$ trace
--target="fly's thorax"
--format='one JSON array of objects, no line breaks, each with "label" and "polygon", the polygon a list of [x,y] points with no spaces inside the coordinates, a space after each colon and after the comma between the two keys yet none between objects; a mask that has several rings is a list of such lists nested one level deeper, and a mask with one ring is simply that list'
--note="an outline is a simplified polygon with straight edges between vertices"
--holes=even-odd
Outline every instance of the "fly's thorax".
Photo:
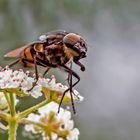
[{"label": "fly's thorax", "polygon": [[47,45],[58,44],[61,42],[62,42],[62,41],[65,35],[66,36],[68,33],[65,31],[51,31],[53,32],[49,32],[45,34],[40,36],[39,39],[40,41],[48,43],[47,44]]},{"label": "fly's thorax", "polygon": [[63,46],[62,45],[58,45],[52,44],[54,45],[47,46],[45,52],[46,61],[47,61],[51,64],[55,65],[64,63],[65,62],[64,57],[65,56]]}]

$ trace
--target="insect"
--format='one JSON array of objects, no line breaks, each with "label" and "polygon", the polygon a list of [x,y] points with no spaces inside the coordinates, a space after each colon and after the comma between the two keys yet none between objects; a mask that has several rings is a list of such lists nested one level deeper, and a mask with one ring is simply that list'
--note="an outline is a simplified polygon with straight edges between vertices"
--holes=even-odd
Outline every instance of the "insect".
[{"label": "insect", "polygon": [[[58,112],[59,112],[63,99],[67,91],[70,91],[72,105],[74,113],[76,112],[75,109],[73,98],[73,87],[80,81],[80,77],[78,75],[72,68],[72,64],[74,63],[80,67],[81,71],[85,71],[85,67],[79,60],[86,57],[87,49],[87,45],[84,39],[79,35],[75,33],[70,33],[63,31],[52,31],[54,32],[49,32],[43,35],[41,35],[37,41],[31,43],[24,46],[11,51],[4,56],[7,57],[15,57],[19,58],[8,66],[11,67],[19,63],[25,67],[34,67],[35,71],[36,80],[33,85],[33,87],[29,90],[32,90],[34,86],[35,86],[37,82],[39,77],[38,75],[38,71],[37,66],[41,66],[46,68],[45,72],[44,72],[43,76],[52,68],[58,68],[62,69],[66,72],[68,73],[68,78],[67,78],[69,86],[69,88],[64,92],[60,102]],[[78,80],[77,81],[73,83],[72,80],[73,76],[74,77]]]}]

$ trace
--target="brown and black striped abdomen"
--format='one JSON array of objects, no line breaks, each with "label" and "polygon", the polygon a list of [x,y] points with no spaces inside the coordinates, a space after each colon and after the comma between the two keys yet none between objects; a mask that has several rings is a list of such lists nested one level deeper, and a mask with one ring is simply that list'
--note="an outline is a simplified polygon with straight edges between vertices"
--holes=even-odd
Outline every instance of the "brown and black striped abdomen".
[{"label": "brown and black striped abdomen", "polygon": [[19,57],[21,64],[26,67],[34,67],[34,56],[36,53],[33,46],[32,47],[30,46],[26,48],[21,52],[21,53]]}]

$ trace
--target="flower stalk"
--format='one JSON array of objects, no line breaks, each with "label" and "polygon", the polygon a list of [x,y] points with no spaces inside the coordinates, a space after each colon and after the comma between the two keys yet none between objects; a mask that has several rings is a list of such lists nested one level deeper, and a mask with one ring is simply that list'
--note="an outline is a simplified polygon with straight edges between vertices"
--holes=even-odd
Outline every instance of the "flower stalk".
[{"label": "flower stalk", "polygon": [[8,93],[4,91],[4,94],[5,98],[7,101],[9,108],[11,107],[10,103],[9,94]]},{"label": "flower stalk", "polygon": [[9,94],[10,98],[10,107],[11,105],[10,110],[11,116],[14,117],[16,113],[15,106],[14,95],[13,94]]},{"label": "flower stalk", "polygon": [[18,119],[20,120],[25,117],[31,113],[36,111],[43,106],[49,103],[51,101],[48,100],[46,100],[42,102],[32,107],[31,107],[24,111],[18,114]]},{"label": "flower stalk", "polygon": [[16,140],[16,134],[17,128],[18,126],[17,121],[15,117],[11,117],[9,120],[9,124],[8,122],[9,126],[9,139],[7,140]]}]

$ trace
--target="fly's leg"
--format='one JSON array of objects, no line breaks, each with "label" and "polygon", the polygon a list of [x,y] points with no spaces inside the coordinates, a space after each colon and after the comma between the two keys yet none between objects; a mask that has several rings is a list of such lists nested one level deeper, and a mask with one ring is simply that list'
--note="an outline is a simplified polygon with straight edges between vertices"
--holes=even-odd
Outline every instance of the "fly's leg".
[{"label": "fly's leg", "polygon": [[73,94],[71,93],[73,93],[72,86],[72,71],[70,71],[70,76],[69,83],[70,93],[72,106],[74,114],[76,114],[76,111],[73,98]]},{"label": "fly's leg", "polygon": [[34,56],[34,60],[26,59],[22,59],[23,63],[25,63],[26,65],[27,62],[33,64],[34,64],[35,68],[35,83],[34,81],[33,86],[27,91],[30,91],[35,87],[39,77],[38,74],[37,64],[38,65],[44,66],[45,65],[41,64],[40,63],[36,61],[36,56]]},{"label": "fly's leg", "polygon": [[[70,81],[72,79],[72,76],[71,73],[68,73],[68,78],[66,79],[68,81],[68,83],[70,85]],[[76,96],[78,100],[80,98],[73,92],[73,89],[72,89],[72,92],[74,96]],[[70,69],[72,69],[72,62],[70,63]],[[69,87],[70,87],[70,86]]]},{"label": "fly's leg", "polygon": [[48,72],[50,69],[51,68],[47,68],[43,74],[43,77],[45,77],[45,76]]},{"label": "fly's leg", "polygon": [[27,91],[31,91],[36,85],[38,81],[39,76],[38,73],[37,65],[36,60],[36,56],[35,54],[34,59],[35,71],[35,83],[34,81],[32,87]]},{"label": "fly's leg", "polygon": [[[26,62],[33,64],[34,64],[34,60],[24,58],[23,57],[22,62],[25,63],[25,67],[26,66]],[[46,65],[37,61],[36,60],[36,64],[43,67],[46,67]]]},{"label": "fly's leg", "polygon": [[[70,79],[72,84],[72,74],[70,73],[68,73],[68,78],[67,79],[69,87],[70,87]],[[73,92],[73,88],[72,90],[71,88],[73,95],[77,97],[78,100],[80,98]],[[70,68],[72,71],[72,61],[70,64]]]},{"label": "fly's leg", "polygon": [[[72,88],[80,81],[80,77],[71,69],[68,67],[64,65],[61,65],[62,69],[63,67],[65,71],[68,72],[69,76],[70,74],[69,79],[69,83],[68,81],[69,85],[69,88],[66,90],[65,91],[63,94],[59,104],[58,113],[60,112],[60,108],[63,100],[66,93],[66,92],[70,91],[72,104],[74,114],[75,113],[76,113],[75,109],[74,104],[72,93]],[[72,76],[74,76],[77,80],[73,85],[72,83]]]},{"label": "fly's leg", "polygon": [[[69,80],[70,82],[70,73],[68,73],[68,76],[65,81],[69,82],[67,83],[70,84]],[[72,69],[72,61],[70,64],[70,69]]]},{"label": "fly's leg", "polygon": [[[71,70],[68,74],[68,78],[67,79],[70,91],[69,89],[70,93],[71,99],[71,101],[74,114],[76,113],[76,112],[74,104],[73,95],[71,94],[74,94],[72,87],[72,72]],[[72,69],[72,63],[70,63],[70,69]],[[63,94],[64,94],[64,93],[63,92]]]},{"label": "fly's leg", "polygon": [[[33,84],[32,88],[27,91],[30,91],[34,88],[37,83],[39,76],[38,77],[38,72],[37,65],[39,65],[45,67],[48,65],[46,61],[42,60],[37,57],[35,56],[37,55],[33,56],[34,60],[27,59],[23,58],[25,59],[22,59],[23,63],[25,63],[26,65],[27,62],[33,64],[34,64],[35,68],[35,79],[36,79],[34,83]],[[48,68],[43,75],[46,76],[44,75],[48,72],[50,68]]]},{"label": "fly's leg", "polygon": [[10,68],[17,64],[17,62],[18,64],[20,60],[18,59],[7,66]]}]

